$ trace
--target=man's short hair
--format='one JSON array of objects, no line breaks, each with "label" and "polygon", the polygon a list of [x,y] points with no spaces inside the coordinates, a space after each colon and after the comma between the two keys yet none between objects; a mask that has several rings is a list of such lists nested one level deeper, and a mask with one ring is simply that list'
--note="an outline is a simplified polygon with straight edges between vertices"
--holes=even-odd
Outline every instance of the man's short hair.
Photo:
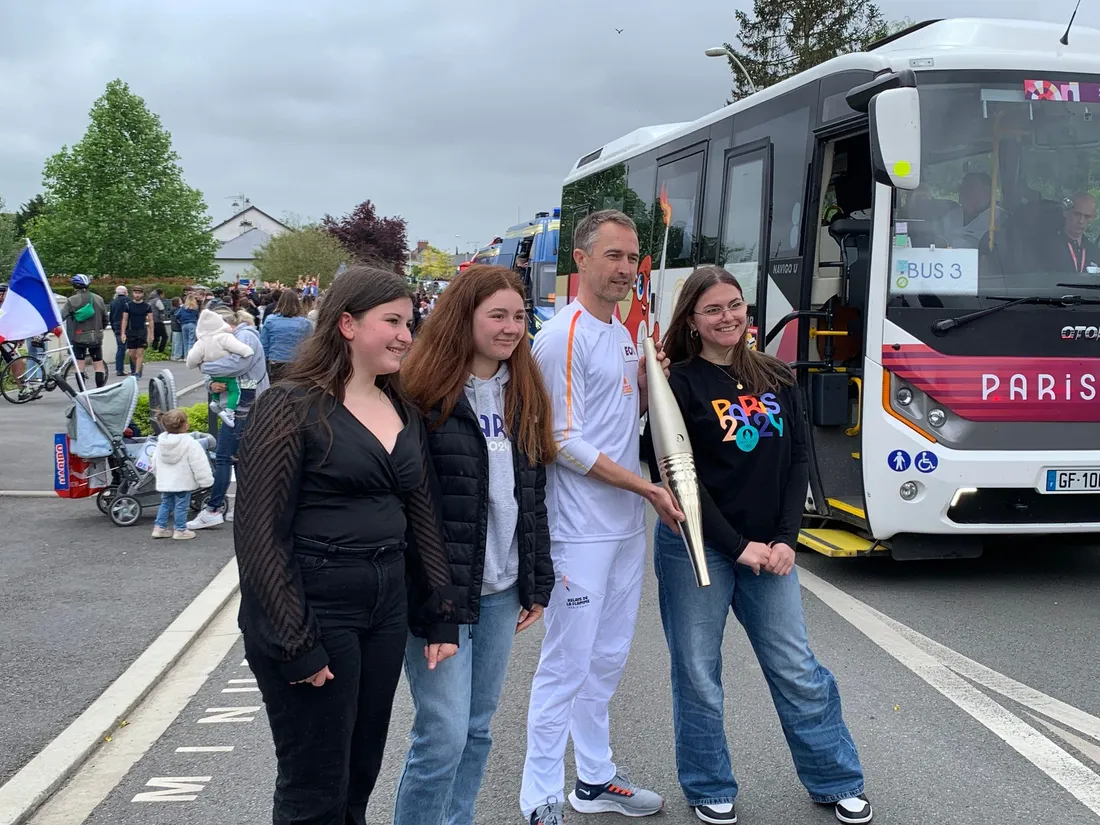
[{"label": "man's short hair", "polygon": [[126,286],[120,285],[116,287],[115,292],[116,295],[127,295],[128,291]]},{"label": "man's short hair", "polygon": [[577,226],[574,233],[574,247],[579,248],[588,254],[592,253],[595,239],[601,226],[607,223],[614,223],[630,230],[637,236],[637,228],[635,222],[623,212],[613,209],[606,209],[591,213],[584,217]]}]

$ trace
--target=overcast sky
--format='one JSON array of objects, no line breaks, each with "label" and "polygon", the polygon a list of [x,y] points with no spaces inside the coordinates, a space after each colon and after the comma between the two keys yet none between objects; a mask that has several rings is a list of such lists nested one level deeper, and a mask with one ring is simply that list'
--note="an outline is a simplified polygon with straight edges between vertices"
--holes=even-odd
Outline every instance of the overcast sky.
[{"label": "overcast sky", "polygon": [[[449,248],[485,242],[521,217],[558,205],[562,180],[579,156],[640,126],[694,119],[720,107],[731,86],[725,63],[702,55],[705,48],[736,37],[733,8],[752,6],[750,0],[560,0],[551,4],[490,0],[462,3],[433,0],[310,0],[306,2],[111,0],[0,1],[0,194],[11,209],[40,191],[43,161],[61,146],[81,139],[92,102],[116,76],[129,83],[170,131],[188,182],[202,191],[214,220],[229,216],[233,196],[242,193],[276,218],[288,212],[307,218],[343,214],[368,197],[386,214],[408,219],[410,245],[420,237]],[[879,0],[884,14],[891,19],[976,15],[1068,21],[1074,0]],[[1077,22],[1100,28],[1100,3],[1086,1]]]}]

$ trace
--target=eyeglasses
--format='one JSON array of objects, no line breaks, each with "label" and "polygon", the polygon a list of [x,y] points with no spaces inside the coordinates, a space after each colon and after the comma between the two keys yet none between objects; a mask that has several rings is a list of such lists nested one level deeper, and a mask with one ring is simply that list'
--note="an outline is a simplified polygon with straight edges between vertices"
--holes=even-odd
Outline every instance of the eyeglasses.
[{"label": "eyeglasses", "polygon": [[692,314],[704,316],[712,321],[717,320],[724,316],[726,312],[735,315],[745,306],[744,300],[735,300],[726,307],[713,306],[709,306],[701,312],[696,312]]}]

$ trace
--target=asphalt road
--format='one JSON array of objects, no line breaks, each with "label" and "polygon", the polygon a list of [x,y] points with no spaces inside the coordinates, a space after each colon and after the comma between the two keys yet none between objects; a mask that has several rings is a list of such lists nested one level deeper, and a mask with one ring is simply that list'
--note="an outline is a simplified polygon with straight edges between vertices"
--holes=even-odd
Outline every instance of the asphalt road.
[{"label": "asphalt road", "polygon": [[[41,498],[0,496],[0,663],[0,785],[78,716],[160,634],[233,555],[230,528],[209,529],[190,542],[154,541],[149,537],[154,513],[148,510],[137,526],[118,529],[97,509],[93,499],[63,500],[50,494]],[[0,490],[53,491],[51,456],[54,432],[65,432],[65,414],[71,402],[57,389],[28,404],[12,405],[0,400],[0,421],[5,435],[0,463]],[[156,364],[156,369],[171,368],[179,389],[200,379],[200,374],[181,364]],[[184,402],[202,400],[199,393],[184,398]]]},{"label": "asphalt road", "polygon": [[[814,649],[839,680],[847,719],[860,750],[878,823],[932,822],[1001,825],[1007,822],[1056,821],[1063,825],[1096,825],[1098,816],[1071,794],[1100,801],[1100,747],[1081,733],[1070,743],[1041,725],[1040,709],[1064,731],[1091,718],[1058,710],[1055,698],[1088,713],[1100,714],[1095,635],[1100,625],[1100,549],[1040,545],[964,563],[895,564],[889,561],[830,560],[800,552],[807,623]],[[223,691],[250,677],[239,642],[168,730],[86,821],[94,825],[213,823],[231,825],[269,821],[275,762],[262,709],[249,722],[201,724],[208,708],[261,706],[258,693]],[[832,822],[832,812],[812,805],[797,781],[762,675],[740,628],[731,622],[724,646],[727,730],[741,791],[737,805],[742,822],[758,825]],[[637,780],[666,794],[666,811],[649,821],[673,824],[697,821],[684,803],[675,780],[667,653],[657,611],[655,580],[649,575],[629,666],[611,711],[615,758]],[[528,687],[537,662],[541,626],[517,639],[505,694],[494,722],[494,744],[478,804],[477,824],[521,823],[517,808],[518,784],[524,752]],[[411,720],[411,703],[404,683],[400,688],[384,768],[368,817],[370,823],[388,823]],[[920,633],[951,649],[936,655],[964,671],[965,679],[905,647],[909,642],[872,616],[873,608],[905,625],[904,633],[926,647]],[[1069,761],[1082,767],[1063,788],[1049,774],[1069,775],[1042,757],[1046,744],[1062,746]],[[139,797],[191,777],[178,800]],[[1023,740],[1011,731],[1013,718],[1051,737]],[[177,747],[232,747],[228,752],[181,753]],[[1004,676],[1049,695],[1040,701]],[[615,818],[572,815],[570,821],[612,822]],[[953,651],[999,672],[994,679]],[[853,603],[843,593],[858,597],[868,608]]]}]

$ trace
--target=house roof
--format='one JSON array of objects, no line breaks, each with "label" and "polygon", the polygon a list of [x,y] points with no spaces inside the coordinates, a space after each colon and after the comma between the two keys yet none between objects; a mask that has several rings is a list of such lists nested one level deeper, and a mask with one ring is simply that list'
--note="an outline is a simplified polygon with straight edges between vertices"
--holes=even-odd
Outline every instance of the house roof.
[{"label": "house roof", "polygon": [[251,260],[255,258],[256,251],[262,247],[271,239],[270,235],[257,228],[254,228],[222,244],[215,256],[215,260]]},{"label": "house roof", "polygon": [[276,223],[289,229],[290,227],[252,204],[248,204],[242,209],[223,221],[211,227],[211,232],[215,231],[222,227],[227,225],[247,212],[251,210],[255,210]]}]

